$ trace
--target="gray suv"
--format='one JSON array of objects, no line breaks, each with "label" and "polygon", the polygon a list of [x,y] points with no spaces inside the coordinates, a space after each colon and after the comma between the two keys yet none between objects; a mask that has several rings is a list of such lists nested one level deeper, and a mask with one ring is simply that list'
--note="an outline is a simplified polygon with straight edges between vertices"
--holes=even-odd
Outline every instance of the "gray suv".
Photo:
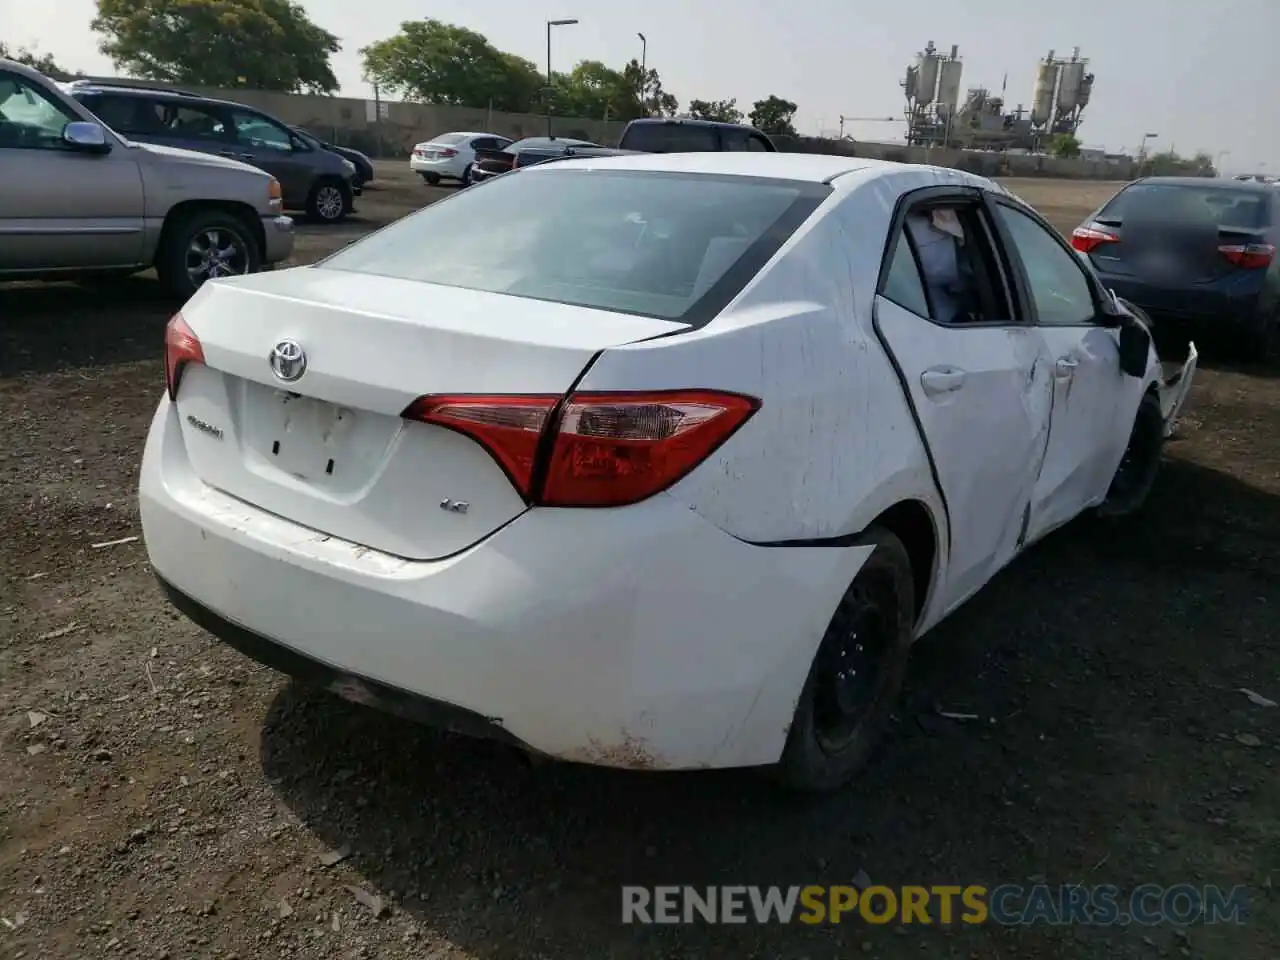
[{"label": "gray suv", "polygon": [[126,87],[81,80],[66,85],[68,92],[100,118],[110,128],[132,140],[215,154],[252,163],[276,177],[282,185],[284,206],[290,210],[304,211],[311,219],[328,223],[338,222],[353,211],[353,197],[359,192],[354,183],[357,168],[349,161],[302,138],[274,118],[245,105],[203,97],[183,91],[134,86]]},{"label": "gray suv", "polygon": [[293,248],[293,221],[282,213],[281,186],[275,177],[240,161],[159,146],[133,143],[105,128],[91,113],[37,71],[0,58],[0,280],[55,279],[134,273],[155,266],[160,278],[178,297],[187,298],[207,279],[251,272],[289,258]]}]

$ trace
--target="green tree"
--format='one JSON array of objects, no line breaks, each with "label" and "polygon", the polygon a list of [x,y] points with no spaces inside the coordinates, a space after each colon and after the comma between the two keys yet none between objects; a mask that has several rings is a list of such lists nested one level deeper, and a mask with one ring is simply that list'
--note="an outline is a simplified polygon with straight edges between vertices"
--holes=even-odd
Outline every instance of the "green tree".
[{"label": "green tree", "polygon": [[623,75],[629,87],[637,91],[644,116],[674,116],[679,108],[678,98],[664,90],[659,74],[654,68],[642,69],[638,60],[632,58],[623,69]]},{"label": "green tree", "polygon": [[599,61],[585,60],[578,63],[570,73],[554,75],[555,105],[558,113],[567,116],[601,118],[605,116],[621,120],[642,116],[643,110],[636,86],[629,84],[624,72],[611,69]]},{"label": "green tree", "polygon": [[710,101],[695,99],[689,102],[688,113],[692,118],[732,123],[742,123],[743,113],[737,108],[736,99]]},{"label": "green tree", "polygon": [[486,108],[490,103],[496,109],[515,112],[528,112],[542,103],[545,78],[532,61],[498,50],[483,35],[468,29],[433,19],[404,21],[396,35],[373,43],[361,49],[366,77],[384,89],[424,103]]},{"label": "green tree", "polygon": [[773,135],[798,136],[793,123],[794,116],[798,108],[797,103],[771,95],[767,98],[755,102],[749,116],[752,125],[763,132]]},{"label": "green tree", "polygon": [[33,68],[44,74],[57,78],[72,75],[70,71],[65,70],[55,60],[51,54],[41,54],[31,49],[25,47],[11,48],[4,42],[0,40],[0,58],[13,60]]},{"label": "green tree", "polygon": [[1081,152],[1081,145],[1079,139],[1072,134],[1063,133],[1052,136],[1048,144],[1048,152],[1053,156],[1061,158],[1074,158],[1079,156]]},{"label": "green tree", "polygon": [[98,0],[98,14],[91,26],[104,37],[98,48],[119,68],[138,78],[213,87],[244,87],[255,90],[281,90],[291,93],[330,93],[339,88],[328,58],[343,48],[337,37],[313,23],[301,4],[288,0]]}]

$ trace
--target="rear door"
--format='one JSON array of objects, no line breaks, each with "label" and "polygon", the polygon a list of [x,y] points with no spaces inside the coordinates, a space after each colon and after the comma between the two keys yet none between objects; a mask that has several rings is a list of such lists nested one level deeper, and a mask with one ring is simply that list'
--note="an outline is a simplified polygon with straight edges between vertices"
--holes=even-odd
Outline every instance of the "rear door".
[{"label": "rear door", "polygon": [[[900,371],[946,502],[951,530],[951,560],[944,589],[948,609],[972,594],[1017,553],[1023,537],[1048,432],[1049,394],[1046,349],[1040,331],[1023,319],[1007,269],[998,256],[989,221],[977,191],[932,188],[911,194],[907,215],[921,218],[908,230],[897,220],[875,307],[876,329]],[[924,236],[932,227],[934,210],[941,211],[940,222],[958,222],[964,242],[956,244],[954,236]],[[945,245],[950,241],[960,267],[949,273],[945,259],[916,238]],[[967,316],[942,304],[970,302]]]},{"label": "rear door", "polygon": [[174,98],[158,98],[138,97],[143,102],[138,115],[140,127],[150,128],[140,134],[140,139],[178,148],[233,157],[236,152],[236,142],[229,118],[220,107],[197,100],[187,101]]},{"label": "rear door", "polygon": [[1049,437],[1043,464],[1036,481],[1027,538],[1032,541],[1046,534],[1104,498],[1129,437],[1143,382],[1124,375],[1120,369],[1117,331],[1099,325],[1098,291],[1086,275],[1082,261],[1047,223],[1004,197],[991,196],[994,219],[1012,262],[1033,318],[1046,343],[1051,364],[1052,407]]}]

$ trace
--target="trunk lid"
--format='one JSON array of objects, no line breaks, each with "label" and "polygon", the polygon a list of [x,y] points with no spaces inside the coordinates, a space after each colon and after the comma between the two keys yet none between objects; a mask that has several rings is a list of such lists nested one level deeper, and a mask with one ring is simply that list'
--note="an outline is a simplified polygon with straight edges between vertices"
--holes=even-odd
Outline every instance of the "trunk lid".
[{"label": "trunk lid", "polygon": [[[502,469],[479,444],[448,429],[400,419],[403,409],[423,394],[565,394],[599,350],[685,328],[684,324],[496,294],[319,268],[300,268],[205,284],[183,309],[183,317],[201,342],[206,363],[186,368],[176,404],[192,470],[209,486],[322,534],[409,559],[437,559],[464,550],[523,512],[526,506]],[[292,340],[305,352],[306,370],[292,383],[276,377],[269,357],[282,340]]]},{"label": "trunk lid", "polygon": [[1096,267],[1107,273],[1131,276],[1145,283],[1180,288],[1188,285],[1214,283],[1239,268],[1225,257],[1220,250],[1223,245],[1258,243],[1264,239],[1264,232],[1205,222],[1165,221],[1143,218],[1110,219],[1100,218],[1095,222],[1119,237],[1119,242],[1100,245],[1091,255]]}]

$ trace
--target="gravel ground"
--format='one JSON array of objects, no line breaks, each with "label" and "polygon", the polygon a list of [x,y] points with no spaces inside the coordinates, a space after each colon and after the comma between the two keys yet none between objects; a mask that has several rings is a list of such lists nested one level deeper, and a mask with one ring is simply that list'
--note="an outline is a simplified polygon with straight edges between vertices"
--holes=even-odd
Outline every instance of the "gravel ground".
[{"label": "gravel ground", "polygon": [[[1280,710],[1255,705],[1240,687],[1280,700],[1275,559],[1280,552],[1280,379],[1206,363],[1146,513],[1109,533],[1079,521],[1040,544],[919,646],[899,719],[877,761],[852,790],[817,802],[783,796],[748,773],[630,774],[559,765],[533,767],[508,748],[443,736],[300,687],[222,647],[162,603],[139,540],[134,484],[144,435],[163,383],[160,332],[170,309],[146,276],[110,295],[61,284],[0,288],[0,955],[16,957],[475,958],[775,957],[1208,957],[1234,960],[1280,956],[1280,916],[1272,883],[1280,883]],[[1248,886],[1251,918],[1242,926],[1093,928],[745,927],[622,927],[619,883],[848,883],[862,871],[877,883],[1192,883]],[[303,227],[297,260],[305,262],[443,193],[413,182],[399,164],[386,166],[349,227]],[[1013,188],[1069,228],[1112,190],[1108,185],[1020,181]],[[979,716],[969,723],[938,718],[937,707]]]}]

